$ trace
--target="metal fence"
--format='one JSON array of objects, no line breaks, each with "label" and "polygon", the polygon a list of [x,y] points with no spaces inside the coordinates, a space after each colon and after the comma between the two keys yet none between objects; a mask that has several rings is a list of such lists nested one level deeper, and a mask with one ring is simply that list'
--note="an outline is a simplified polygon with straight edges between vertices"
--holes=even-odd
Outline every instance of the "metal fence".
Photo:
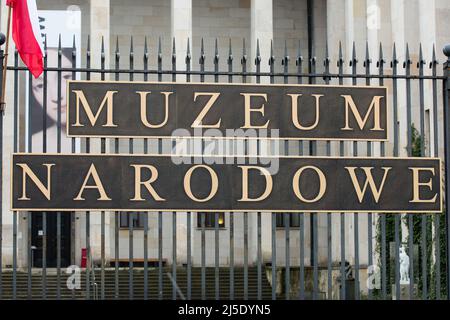
[{"label": "metal fence", "polygon": [[[368,214],[363,217],[359,213],[323,214],[310,213],[286,214],[271,214],[271,230],[262,229],[262,212],[237,214],[226,213],[229,248],[227,265],[220,264],[220,216],[217,212],[208,224],[206,214],[186,212],[186,263],[177,263],[177,223],[180,213],[130,213],[128,220],[128,259],[120,259],[121,213],[100,212],[100,237],[91,237],[93,213],[36,213],[0,212],[0,298],[75,298],[206,299],[398,299],[405,297],[423,299],[449,299],[448,214]],[[76,61],[80,52],[74,45],[71,51],[71,67],[63,67],[61,41],[57,53],[57,66],[49,66],[45,57],[45,69],[42,77],[43,113],[39,115],[43,130],[42,151],[47,152],[48,91],[57,89],[56,150],[61,153],[62,101],[63,73],[70,73],[72,78],[91,79],[91,75],[100,75],[100,79],[161,81],[166,74],[175,82],[182,75],[185,81],[216,82],[225,77],[230,82],[269,82],[321,84],[386,85],[392,89],[389,97],[392,110],[392,135],[389,142],[335,142],[299,141],[297,149],[298,155],[331,155],[337,150],[337,155],[371,156],[375,154],[398,156],[402,154],[401,141],[406,138],[406,156],[443,156],[445,124],[439,122],[442,111],[447,120],[448,96],[448,63],[441,74],[434,48],[431,61],[424,61],[421,46],[418,61],[412,61],[407,45],[403,61],[399,61],[395,43],[388,57],[380,43],[379,52],[370,52],[367,45],[363,60],[358,60],[354,44],[350,59],[345,59],[341,45],[337,62],[330,59],[327,45],[324,60],[319,63],[313,54],[304,60],[300,43],[294,59],[290,58],[286,47],[284,57],[261,57],[258,42],[255,61],[249,61],[245,41],[238,50],[229,45],[226,70],[219,70],[219,54],[217,40],[214,53],[207,57],[202,39],[198,60],[193,59],[188,42],[187,56],[177,57],[174,43],[172,57],[163,57],[160,38],[152,52],[146,38],[143,52],[134,52],[132,40],[125,64],[117,41],[112,69],[106,65],[106,54],[102,43],[100,68],[91,68],[90,39],[86,46],[85,66],[79,67]],[[13,82],[12,95],[6,96],[13,114],[13,132],[6,134],[3,127],[4,120],[1,116],[1,151],[6,143],[12,144],[14,152],[20,151],[33,152],[32,126],[37,117],[29,106],[25,114],[27,129],[20,125],[24,110],[20,103],[23,94],[32,97],[32,75],[21,65],[16,51],[8,71],[8,80]],[[82,231],[75,231],[76,220],[81,214],[84,218],[86,266],[81,269],[82,289],[67,289],[65,266],[76,263],[75,242]],[[105,153],[110,145],[112,153],[119,153],[121,143],[128,143],[128,153],[134,153],[137,140],[143,145],[144,154],[149,151],[149,139],[110,139],[71,138],[71,152],[76,153],[78,147],[89,154],[92,143],[100,140],[101,152]],[[404,245],[410,257],[410,284],[405,289],[399,278],[400,263],[399,248]],[[250,216],[256,217],[256,223],[250,227],[256,230],[256,263],[249,263],[249,221]],[[164,254],[163,216],[171,216],[171,239],[171,257]],[[261,244],[266,232],[270,232],[272,241],[271,261],[263,261]],[[12,233],[12,264],[6,263],[2,255],[6,233]],[[371,271],[376,283],[379,275],[379,284],[362,290],[363,274]],[[100,255],[98,264],[92,256],[92,243],[100,238]],[[134,248],[136,228],[142,224],[142,248]],[[214,245],[214,264],[210,267],[206,262],[208,245]],[[105,219],[111,214],[113,218],[113,233],[108,240]],[[12,214],[12,229],[6,230],[1,219]],[[57,88],[48,88],[48,76],[57,76]],[[406,115],[406,125],[399,130],[399,115],[403,111]],[[150,246],[157,246],[157,260],[148,257]],[[200,232],[199,246],[192,247],[193,232]],[[200,264],[192,263],[193,250],[200,251]],[[155,51],[156,69],[149,68],[151,53]],[[181,57],[185,62],[185,70],[176,70],[177,61]],[[172,69],[163,70],[163,59],[171,59]],[[50,261],[48,255],[50,245],[56,253],[56,261]],[[234,263],[238,249],[243,255],[243,263]],[[156,243],[149,241],[149,231],[158,233]],[[214,244],[208,244],[206,237],[209,232],[214,232]],[[134,69],[135,59],[142,59],[144,68]],[[149,230],[149,218],[157,219],[155,230]],[[138,262],[134,257],[138,250],[143,250],[143,260]],[[206,70],[206,59],[212,59],[214,70]],[[24,250],[25,261],[19,266],[19,250]],[[41,230],[38,239],[30,236],[35,228]],[[157,139],[158,153],[162,152],[163,140]],[[269,63],[269,72],[261,72],[261,65]],[[284,248],[282,263],[277,263],[280,249]],[[425,98],[432,102],[429,111],[425,110]],[[68,258],[63,253],[66,242],[70,248]],[[368,257],[364,267],[359,261],[363,254]],[[290,262],[294,250],[299,264]],[[324,248],[325,258],[319,258],[319,248]],[[288,142],[284,141],[283,151],[289,152]],[[9,168],[0,156],[1,167]],[[135,215],[141,215],[141,222],[135,222]],[[418,125],[412,126],[413,119],[419,119]],[[107,247],[115,248],[108,255]],[[199,224],[198,228],[192,225],[192,220]],[[0,52],[1,63],[5,55]],[[349,65],[351,72],[344,73]],[[115,244],[108,247],[105,241]],[[280,234],[283,244],[280,248]]]}]

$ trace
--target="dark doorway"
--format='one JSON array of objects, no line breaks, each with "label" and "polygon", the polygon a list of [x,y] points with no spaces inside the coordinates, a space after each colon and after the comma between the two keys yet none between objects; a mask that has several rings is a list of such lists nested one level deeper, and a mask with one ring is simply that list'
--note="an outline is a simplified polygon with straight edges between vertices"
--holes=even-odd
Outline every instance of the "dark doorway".
[{"label": "dark doorway", "polygon": [[[33,255],[33,266],[39,268],[43,267],[43,249],[44,229],[43,212],[34,212],[32,215],[32,246],[34,246]],[[46,232],[47,236],[46,267],[53,268],[57,267],[57,212],[48,212],[46,215]],[[61,261],[61,267],[66,267],[71,265],[71,218],[72,213],[62,212],[60,216],[61,218],[61,249],[60,253]]]}]

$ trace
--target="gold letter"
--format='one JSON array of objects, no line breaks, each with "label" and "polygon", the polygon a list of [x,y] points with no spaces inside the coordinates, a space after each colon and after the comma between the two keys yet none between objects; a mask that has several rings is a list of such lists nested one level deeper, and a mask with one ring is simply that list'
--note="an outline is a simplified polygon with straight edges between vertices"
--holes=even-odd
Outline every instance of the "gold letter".
[{"label": "gold letter", "polygon": [[[141,185],[144,185],[148,191],[156,201],[166,201],[159,196],[150,184],[157,180],[158,176],[158,171],[154,166],[150,165],[131,165],[135,170],[135,195],[133,199],[130,199],[130,201],[145,201],[141,196]],[[152,176],[146,181],[141,181],[141,168],[146,168],[150,170]]]},{"label": "gold letter", "polygon": [[113,95],[119,91],[107,91],[103,100],[96,114],[94,115],[90,106],[82,90],[72,90],[76,95],[76,122],[71,126],[77,127],[84,126],[84,124],[81,124],[79,117],[80,102],[84,109],[92,126],[94,126],[105,104],[107,104],[107,121],[105,125],[101,125],[104,127],[118,127],[113,122]]},{"label": "gold letter", "polygon": [[[210,166],[202,165],[198,165],[191,167],[186,173],[184,179],[184,189],[186,194],[193,200],[197,202],[205,202],[209,200],[213,197],[214,197],[217,192],[218,188],[218,179],[217,175],[214,170],[209,167]],[[207,197],[203,199],[199,199],[194,196],[191,190],[191,178],[193,171],[198,168],[205,168],[209,172],[211,179],[211,188],[210,193]]]},{"label": "gold letter", "polygon": [[[84,189],[97,189],[99,192],[100,196],[101,197],[96,200],[104,201],[108,200],[112,200],[107,196],[102,183],[98,175],[96,168],[94,164],[91,164],[91,165],[88,172],[86,176],[83,184],[80,190],[78,196],[73,199],[77,201],[84,200],[86,199],[82,198],[82,194],[84,191]],[[95,185],[86,185],[89,179],[91,175],[94,179]]]},{"label": "gold letter", "polygon": [[260,126],[255,126],[251,124],[251,112],[258,112],[262,114],[264,117],[264,104],[262,104],[260,108],[251,108],[251,97],[255,97],[257,96],[262,97],[266,100],[264,101],[267,102],[267,94],[255,93],[239,93],[244,96],[245,121],[245,125],[240,128],[247,128],[245,129],[253,128],[257,129],[258,128],[267,128],[270,120],[267,121],[264,125]]},{"label": "gold letter", "polygon": [[432,172],[433,176],[435,175],[435,169],[431,167],[419,167],[417,168],[409,167],[410,171],[411,169],[413,173],[413,199],[408,202],[415,203],[434,203],[436,202],[437,194],[431,199],[420,199],[420,189],[419,191],[420,186],[425,186],[432,190],[432,179],[431,179],[427,182],[421,182],[419,181],[419,177],[420,171],[428,171]]},{"label": "gold letter", "polygon": [[154,129],[163,127],[167,122],[168,121],[169,111],[169,96],[174,92],[161,92],[165,97],[165,117],[163,122],[159,124],[154,125],[148,122],[147,117],[147,95],[152,92],[150,91],[136,91],[140,96],[140,113],[141,121],[146,127]]},{"label": "gold letter", "polygon": [[[325,176],[322,171],[318,168],[314,166],[305,166],[297,170],[297,171],[294,176],[293,179],[292,183],[294,192],[297,197],[302,201],[308,203],[313,203],[318,201],[322,198],[325,193],[327,185],[327,182]],[[300,177],[300,176],[305,169],[311,169],[315,171],[318,175],[319,179],[319,183],[320,185],[318,195],[314,198],[310,200],[304,198],[300,191],[299,183]]]},{"label": "gold letter", "polygon": [[[237,201],[251,201],[256,202],[261,201],[267,198],[271,192],[273,187],[273,181],[270,172],[266,169],[262,167],[254,166],[239,166],[242,170],[242,194],[243,192],[242,198]],[[265,190],[263,194],[257,198],[249,198],[248,191],[248,173],[249,169],[255,169],[260,171],[264,176],[266,180],[266,186]]]},{"label": "gold letter", "polygon": [[372,175],[372,171],[373,167],[360,167],[364,170],[366,177],[362,190],[357,179],[355,172],[356,167],[344,167],[349,172],[353,185],[358,197],[360,203],[362,203],[368,185],[369,185],[373,195],[376,203],[378,203],[386,179],[389,171],[393,167],[382,167],[384,173],[382,181],[378,190],[376,186]]},{"label": "gold letter", "polygon": [[374,127],[370,131],[381,131],[385,130],[381,128],[380,113],[380,101],[383,96],[374,96],[368,109],[363,120],[359,112],[351,95],[341,95],[345,100],[345,127],[340,130],[355,130],[349,126],[349,108],[350,108],[357,122],[360,129],[362,130],[367,122],[372,109],[374,109]]},{"label": "gold letter", "polygon": [[211,96],[211,97],[208,101],[205,106],[194,121],[191,126],[193,128],[220,128],[221,120],[221,119],[215,124],[208,125],[206,124],[202,124],[203,119],[220,95],[220,93],[208,92],[195,92],[194,95],[194,103],[196,100],[198,95],[199,96]]},{"label": "gold letter", "polygon": [[292,121],[295,127],[301,130],[306,130],[306,131],[314,129],[317,125],[318,125],[320,116],[319,112],[320,104],[319,99],[325,95],[313,94],[311,95],[315,97],[316,104],[315,102],[315,112],[316,116],[315,118],[315,122],[310,126],[305,127],[301,125],[298,119],[298,97],[303,95],[301,94],[286,94],[291,97],[292,117]]},{"label": "gold letter", "polygon": [[42,164],[47,167],[47,187],[45,187],[28,165],[23,163],[17,163],[16,165],[22,168],[22,196],[17,200],[30,200],[26,194],[26,177],[28,176],[34,183],[42,193],[47,199],[47,200],[51,200],[51,167],[56,164]]}]

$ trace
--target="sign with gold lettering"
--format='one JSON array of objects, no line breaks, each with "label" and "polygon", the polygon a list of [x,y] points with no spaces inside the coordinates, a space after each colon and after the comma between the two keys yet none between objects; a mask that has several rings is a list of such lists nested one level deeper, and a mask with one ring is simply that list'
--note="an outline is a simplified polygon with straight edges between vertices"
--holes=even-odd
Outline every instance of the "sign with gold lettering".
[{"label": "sign with gold lettering", "polygon": [[270,157],[236,157],[210,156],[200,159],[189,156],[149,155],[35,154],[13,154],[12,167],[12,210],[23,211],[74,211],[78,210],[173,211],[257,211],[280,212],[387,212],[409,213],[442,212],[442,180],[441,161],[436,158],[347,158],[290,156]]},{"label": "sign with gold lettering", "polygon": [[192,137],[213,136],[221,138],[231,138],[240,137],[266,139],[323,140],[358,140],[387,141],[388,120],[387,99],[387,88],[374,86],[342,86],[269,84],[221,84],[189,83],[68,81],[67,132],[69,137]]}]

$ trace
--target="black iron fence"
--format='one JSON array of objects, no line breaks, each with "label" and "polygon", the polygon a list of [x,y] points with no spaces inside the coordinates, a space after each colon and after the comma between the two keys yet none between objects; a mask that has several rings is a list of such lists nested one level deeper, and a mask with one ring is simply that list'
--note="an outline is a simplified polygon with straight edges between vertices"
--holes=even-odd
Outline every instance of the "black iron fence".
[{"label": "black iron fence", "polygon": [[[123,213],[119,212],[33,213],[4,212],[5,205],[0,209],[0,298],[72,298],[101,299],[137,298],[150,299],[398,299],[449,299],[449,240],[447,208],[442,214],[331,214],[303,213],[294,214],[246,213]],[[345,58],[340,44],[336,61],[331,60],[327,46],[324,60],[319,62],[314,56],[304,59],[300,45],[292,60],[286,47],[284,57],[261,57],[258,42],[254,61],[249,60],[245,40],[239,51],[229,44],[227,57],[220,57],[217,40],[213,54],[207,56],[202,39],[200,54],[194,60],[188,41],[187,56],[177,57],[174,40],[172,57],[163,57],[161,39],[151,51],[146,38],[143,52],[134,51],[132,39],[125,64],[117,42],[111,68],[106,63],[108,54],[103,45],[99,56],[92,54],[88,38],[84,66],[76,65],[80,50],[74,46],[65,53],[60,43],[56,51],[55,65],[50,65],[46,46],[45,67],[41,81],[34,80],[29,72],[21,65],[16,51],[8,70],[7,113],[0,120],[3,175],[9,168],[9,164],[3,161],[5,146],[10,144],[12,151],[47,152],[52,149],[59,153],[64,150],[64,80],[98,76],[103,80],[128,80],[161,81],[166,74],[175,82],[183,75],[183,81],[217,82],[225,77],[228,82],[253,82],[323,84],[382,85],[390,88],[389,103],[392,109],[391,134],[388,142],[301,141],[292,148],[286,140],[280,151],[299,155],[408,156],[440,156],[447,159],[448,123],[448,61],[442,74],[433,48],[431,61],[425,61],[421,46],[417,62],[411,59],[407,45],[401,60],[394,44],[388,56],[380,43],[378,52],[370,52],[367,44],[363,60],[359,60],[354,45],[350,59]],[[99,140],[101,153],[135,152],[139,147],[147,154],[152,145],[162,154],[164,142],[160,139],[119,139],[69,138],[69,152],[89,152]],[[401,246],[409,256],[409,284],[400,282]],[[263,258],[262,238],[271,235],[271,259]],[[263,217],[271,214],[271,228],[262,228]],[[187,242],[180,248],[186,257],[179,261],[179,236]],[[93,56],[100,58],[100,68],[91,68]],[[5,119],[12,119],[11,132],[5,132]],[[151,52],[155,52],[156,68],[150,68]],[[177,70],[177,61],[180,57],[185,63],[184,70]],[[226,59],[227,70],[219,70],[220,59]],[[173,68],[163,69],[164,59],[170,59]],[[143,68],[135,69],[135,59],[142,59]],[[213,60],[213,70],[206,70],[207,59]],[[80,265],[79,274],[73,267],[67,275],[68,265]],[[0,189],[2,205],[7,199],[5,190]],[[182,234],[177,227],[181,222],[186,224]],[[261,71],[261,67],[268,62],[270,71]],[[12,222],[5,223],[7,214],[12,216]],[[99,247],[99,252],[94,253],[93,246]],[[0,61],[5,55],[0,51]],[[93,225],[97,231],[92,235]]]}]

